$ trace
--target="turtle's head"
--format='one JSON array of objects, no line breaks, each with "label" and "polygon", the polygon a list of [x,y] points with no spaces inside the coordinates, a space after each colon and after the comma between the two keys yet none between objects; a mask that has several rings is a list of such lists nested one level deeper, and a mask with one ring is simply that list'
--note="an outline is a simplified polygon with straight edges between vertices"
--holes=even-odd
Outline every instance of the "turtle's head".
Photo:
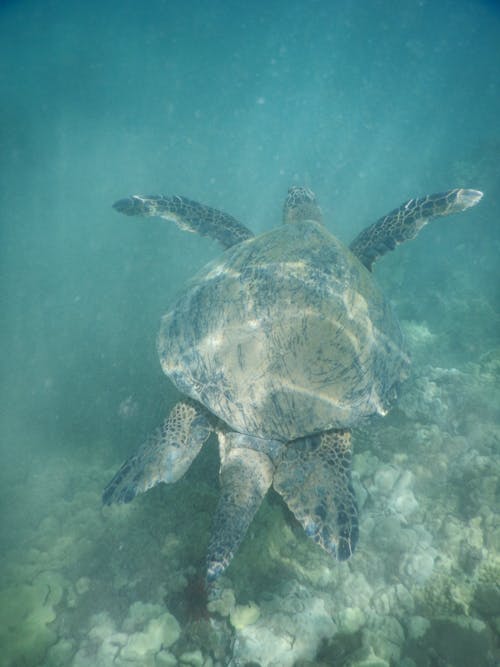
[{"label": "turtle's head", "polygon": [[293,223],[305,220],[313,220],[322,223],[322,214],[316,200],[315,194],[308,188],[300,186],[293,186],[289,188],[287,196],[284,203],[283,212],[283,223]]}]

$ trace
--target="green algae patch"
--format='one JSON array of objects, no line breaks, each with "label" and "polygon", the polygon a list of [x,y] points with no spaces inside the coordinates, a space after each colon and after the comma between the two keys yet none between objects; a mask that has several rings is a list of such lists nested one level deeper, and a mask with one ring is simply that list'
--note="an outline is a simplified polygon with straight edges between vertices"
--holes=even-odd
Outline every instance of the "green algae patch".
[{"label": "green algae patch", "polygon": [[55,632],[50,626],[56,618],[54,607],[61,601],[64,590],[64,579],[55,573],[49,572],[43,572],[31,583],[3,589],[0,593],[0,643],[3,652],[8,658],[7,667],[22,664],[38,664],[43,660],[49,648],[57,642],[57,636]]},{"label": "green algae patch", "polygon": [[260,609],[253,601],[245,605],[237,605],[230,611],[230,621],[232,626],[237,630],[241,630],[247,626],[255,623],[260,618]]}]

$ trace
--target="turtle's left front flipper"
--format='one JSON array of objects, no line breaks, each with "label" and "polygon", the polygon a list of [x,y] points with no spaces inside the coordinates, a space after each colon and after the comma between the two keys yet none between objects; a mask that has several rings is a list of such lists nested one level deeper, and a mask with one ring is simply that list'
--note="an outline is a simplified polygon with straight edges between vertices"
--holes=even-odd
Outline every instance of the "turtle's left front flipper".
[{"label": "turtle's left front flipper", "polygon": [[244,225],[227,213],[178,195],[171,196],[157,195],[132,195],[132,196],[119,200],[113,204],[114,209],[128,216],[151,217],[160,217],[174,223],[183,230],[210,237],[220,242],[223,247],[227,248],[253,237],[253,233]]},{"label": "turtle's left front flipper", "polygon": [[187,470],[209,436],[212,428],[202,407],[193,402],[183,401],[175,405],[161,427],[124,463],[104,490],[102,497],[103,503],[107,505],[114,503],[128,503],[137,495],[146,491],[161,482],[172,483],[181,478]]},{"label": "turtle's left front flipper", "polygon": [[207,559],[207,580],[210,585],[219,577],[229,564],[244,537],[251,522],[272,482],[274,467],[270,457],[260,449],[267,442],[251,436],[231,432],[219,434],[221,463],[220,472],[221,491],[214,519],[213,534],[208,548]]},{"label": "turtle's left front flipper", "polygon": [[362,231],[350,245],[350,249],[369,270],[377,259],[407,240],[415,238],[420,231],[432,218],[444,216],[463,211],[475,205],[481,200],[483,193],[477,190],[467,189],[454,189],[446,192],[428,195],[418,199],[411,199],[376,222]]},{"label": "turtle's left front flipper", "polygon": [[358,538],[358,511],[351,479],[351,433],[346,430],[332,430],[317,435],[301,438],[290,443],[282,450],[273,481],[274,488],[283,498],[292,512],[302,525],[307,535],[339,560],[346,560],[353,554]]}]

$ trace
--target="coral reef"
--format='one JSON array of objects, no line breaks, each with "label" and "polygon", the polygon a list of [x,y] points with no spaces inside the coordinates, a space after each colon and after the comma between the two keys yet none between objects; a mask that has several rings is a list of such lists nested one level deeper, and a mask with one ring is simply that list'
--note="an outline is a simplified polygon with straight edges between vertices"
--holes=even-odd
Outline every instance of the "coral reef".
[{"label": "coral reef", "polygon": [[498,521],[500,350],[495,349],[455,369],[424,364],[436,337],[425,325],[405,325],[416,363],[398,407],[386,418],[355,434],[354,483],[361,508],[359,549],[348,563],[336,563],[308,540],[279,499],[272,494],[266,499],[241,549],[207,604],[199,575],[217,492],[216,451],[208,449],[201,461],[176,487],[157,488],[130,506],[101,509],[100,490],[111,471],[99,456],[109,445],[76,454],[71,461],[54,459],[42,465],[34,454],[32,468],[41,471],[28,497],[22,479],[12,483],[11,494],[30,503],[33,518],[21,541],[11,537],[5,545],[5,566],[0,574],[0,639],[5,667],[24,665],[50,667],[176,667],[245,667],[320,667],[335,664],[351,667],[427,667],[440,663],[460,667],[475,664],[493,667],[499,659],[500,609],[500,529]]}]

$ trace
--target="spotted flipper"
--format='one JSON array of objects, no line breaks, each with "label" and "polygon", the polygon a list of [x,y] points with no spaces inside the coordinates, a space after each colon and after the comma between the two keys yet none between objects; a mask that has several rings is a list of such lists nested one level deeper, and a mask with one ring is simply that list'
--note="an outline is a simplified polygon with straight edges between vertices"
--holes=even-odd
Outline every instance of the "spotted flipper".
[{"label": "spotted flipper", "polygon": [[462,211],[474,206],[481,200],[483,193],[479,191],[470,189],[455,189],[443,193],[433,194],[417,199],[411,199],[361,232],[350,245],[350,249],[369,270],[377,259],[407,240],[415,238],[420,231],[432,218],[444,216]]},{"label": "spotted flipper", "polygon": [[299,439],[290,443],[282,450],[273,481],[274,488],[283,498],[292,512],[305,529],[306,534],[327,551],[341,561],[348,559],[354,551],[358,538],[358,514],[356,501],[351,479],[351,435],[349,431],[332,430],[324,433]]},{"label": "spotted flipper", "polygon": [[262,441],[257,438],[236,433],[219,434],[221,463],[220,473],[221,491],[214,519],[213,534],[208,548],[207,559],[207,582],[212,583],[222,574],[235,554],[272,481],[274,466],[269,456],[260,450]]},{"label": "spotted flipper", "polygon": [[104,490],[102,498],[104,504],[119,503],[128,503],[137,495],[148,490],[160,482],[171,483],[176,481],[184,475],[209,435],[212,429],[205,414],[193,403],[179,402],[174,407],[163,424],[122,466]]},{"label": "spotted flipper", "polygon": [[254,236],[251,231],[229,214],[191,200],[185,197],[176,195],[170,197],[159,195],[134,195],[120,200],[112,206],[118,211],[128,216],[155,217],[160,217],[175,223],[183,230],[198,233],[203,236],[208,236],[220,242],[225,249]]}]

